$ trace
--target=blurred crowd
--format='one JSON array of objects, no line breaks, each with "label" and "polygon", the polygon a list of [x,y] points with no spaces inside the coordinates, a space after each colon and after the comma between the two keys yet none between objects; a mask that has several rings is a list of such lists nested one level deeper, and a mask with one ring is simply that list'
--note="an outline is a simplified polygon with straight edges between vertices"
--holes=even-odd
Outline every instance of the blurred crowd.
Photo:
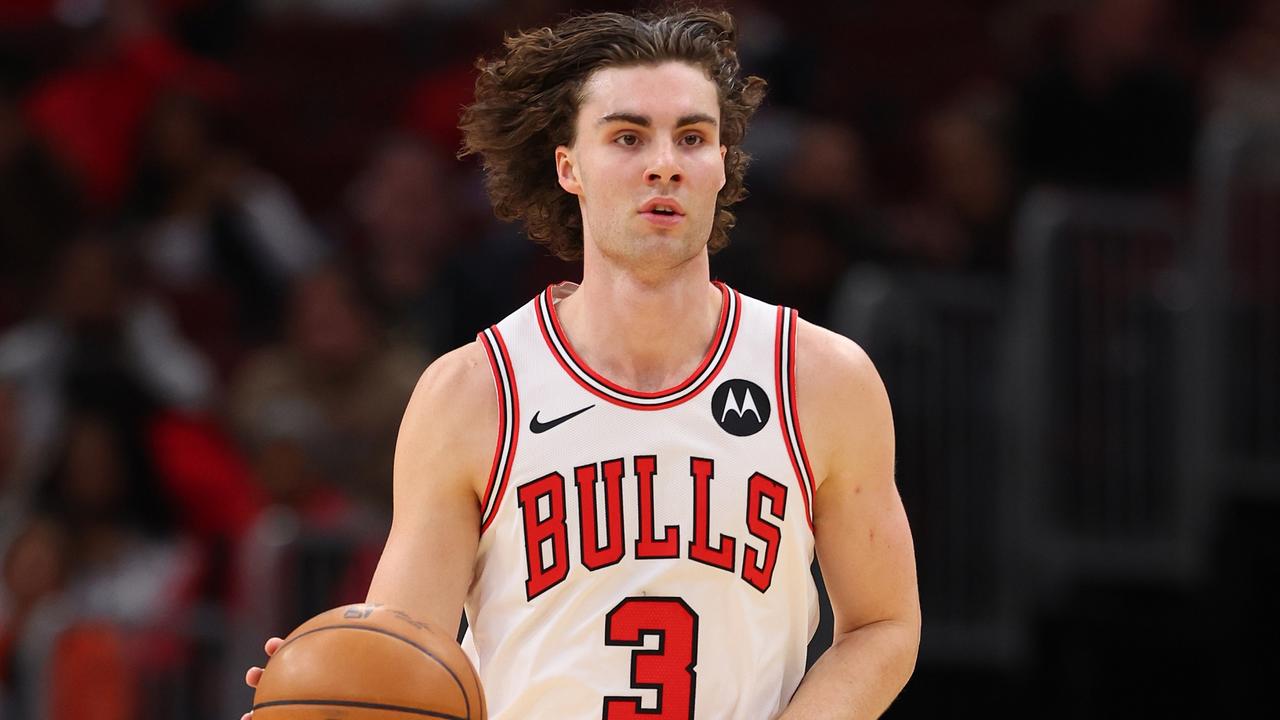
[{"label": "blurred crowd", "polygon": [[[0,718],[144,717],[135,685],[190,660],[189,617],[219,616],[225,628],[257,597],[245,544],[284,514],[303,527],[369,526],[373,556],[389,519],[391,464],[399,417],[422,368],[552,283],[578,274],[492,217],[475,164],[456,161],[458,110],[470,99],[474,58],[498,47],[503,31],[547,23],[566,12],[622,4],[530,0],[6,0],[0,7]],[[1144,0],[766,3],[734,2],[744,67],[770,81],[770,96],[749,132],[749,189],[730,248],[713,259],[713,273],[753,296],[797,306],[811,321],[831,322],[832,300],[849,268],[863,263],[1007,278],[1016,208],[1027,189],[1047,186],[1160,194],[1176,204],[1189,196],[1196,134],[1210,113],[1227,106],[1280,122],[1280,3]],[[312,599],[315,609],[361,599],[372,564],[353,561],[333,596]],[[243,669],[225,652],[208,667]]]}]

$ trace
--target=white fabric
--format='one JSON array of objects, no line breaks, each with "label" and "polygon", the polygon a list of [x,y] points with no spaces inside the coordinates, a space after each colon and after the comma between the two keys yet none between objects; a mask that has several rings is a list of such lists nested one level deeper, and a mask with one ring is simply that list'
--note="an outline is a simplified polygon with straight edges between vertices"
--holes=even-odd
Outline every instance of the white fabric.
[{"label": "white fabric", "polygon": [[[786,445],[777,381],[779,309],[721,287],[737,315],[736,333],[718,372],[695,393],[686,389],[673,393],[681,402],[661,409],[625,408],[602,392],[588,390],[558,361],[539,324],[536,298],[480,338],[490,344],[498,336],[509,352],[514,379],[515,451],[507,484],[496,501],[486,500],[488,525],[481,536],[475,576],[466,605],[470,627],[464,645],[479,671],[491,718],[499,720],[602,718],[606,698],[639,698],[644,711],[657,709],[658,689],[632,687],[632,662],[656,662],[637,650],[658,650],[658,636],[648,636],[643,647],[606,644],[606,617],[628,598],[680,598],[697,617],[693,712],[667,705],[657,717],[753,720],[775,717],[787,704],[804,674],[807,644],[817,624],[817,595],[810,574],[814,543],[806,496]],[[519,488],[551,473],[562,474],[570,567],[566,579],[529,600],[526,593],[525,514],[518,503]],[[622,458],[623,557],[616,564],[591,571],[583,564],[576,468]],[[786,487],[785,519],[779,522],[764,499],[762,518],[782,528],[776,564],[768,590],[762,593],[742,578],[746,547],[763,554],[766,544],[748,529],[748,478],[759,472]],[[769,410],[767,424],[743,438],[723,430],[712,413],[714,391],[730,379],[746,379],[766,391]],[[689,558],[694,529],[694,485],[690,458],[711,459],[709,545],[721,548],[721,533],[734,539],[733,572]],[[640,523],[636,456],[656,455],[653,494],[655,534],[660,540],[667,525],[679,526],[678,558],[636,559]],[[596,517],[600,518],[596,547],[608,542],[603,468],[597,465]],[[590,405],[591,409],[539,434],[529,432],[535,412],[543,424]],[[555,287],[555,301],[573,291],[573,285]],[[741,393],[730,402],[749,416]],[[537,501],[542,519],[550,513],[546,499]]]}]

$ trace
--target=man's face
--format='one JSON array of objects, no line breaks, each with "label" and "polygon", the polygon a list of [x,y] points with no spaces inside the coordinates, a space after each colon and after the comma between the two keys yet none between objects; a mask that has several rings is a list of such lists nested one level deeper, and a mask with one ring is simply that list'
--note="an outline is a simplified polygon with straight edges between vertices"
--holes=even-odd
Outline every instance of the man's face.
[{"label": "man's face", "polygon": [[720,114],[716,87],[699,68],[680,62],[667,62],[663,64],[601,69],[593,74],[584,87],[584,99],[576,119],[574,144],[556,149],[557,172],[562,188],[578,197],[583,214],[585,254],[597,252],[617,264],[654,269],[671,269],[705,251],[715,217],[717,192],[725,185],[724,157],[726,150],[720,143]]}]

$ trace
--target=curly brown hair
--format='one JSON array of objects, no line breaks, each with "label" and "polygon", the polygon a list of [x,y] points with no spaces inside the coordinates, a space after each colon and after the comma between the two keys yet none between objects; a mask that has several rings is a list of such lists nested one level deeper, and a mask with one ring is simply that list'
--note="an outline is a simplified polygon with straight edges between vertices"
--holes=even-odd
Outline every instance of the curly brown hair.
[{"label": "curly brown hair", "polygon": [[600,68],[648,65],[676,59],[701,68],[717,88],[721,114],[721,144],[726,146],[724,187],[718,192],[717,213],[707,246],[712,253],[726,246],[735,218],[729,207],[746,196],[744,177],[750,157],[740,148],[750,118],[762,102],[767,83],[757,76],[740,77],[734,21],[728,12],[688,8],[657,14],[594,13],[567,18],[555,26],[521,32],[504,38],[505,53],[500,58],[479,60],[474,102],[464,110],[460,124],[464,139],[459,157],[475,154],[482,158],[486,185],[496,215],[503,220],[522,220],[528,235],[565,261],[582,257],[582,220],[577,198],[559,187],[552,160],[556,147],[574,143],[575,122],[587,80]]}]

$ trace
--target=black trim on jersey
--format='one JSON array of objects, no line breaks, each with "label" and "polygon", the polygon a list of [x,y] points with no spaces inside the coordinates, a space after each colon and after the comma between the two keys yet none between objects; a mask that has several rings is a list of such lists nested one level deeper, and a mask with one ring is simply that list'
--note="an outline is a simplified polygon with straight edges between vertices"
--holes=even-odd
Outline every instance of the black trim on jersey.
[{"label": "black trim on jersey", "polygon": [[[675,601],[687,611],[693,623],[691,632],[690,663],[684,669],[690,676],[689,709],[689,720],[694,720],[696,705],[698,648],[699,642],[699,616],[682,597],[674,596],[625,597],[606,615],[605,646],[642,648],[631,651],[630,680],[632,689],[641,690],[651,689],[656,691],[656,708],[646,710],[641,706],[642,698],[634,696],[605,696],[602,700],[602,720],[609,720],[609,701],[630,702],[634,705],[633,713],[640,715],[662,715],[664,701],[662,684],[640,683],[638,677],[638,661],[640,656],[659,656],[665,654],[667,635],[666,628],[638,628],[636,641],[612,641],[612,625],[615,614],[625,605]],[[658,636],[658,647],[653,650],[643,649],[646,636]]]},{"label": "black trim on jersey", "polygon": [[[715,477],[714,459],[695,457],[690,457],[690,475],[694,483],[693,536],[688,545],[688,555],[690,560],[733,573],[736,566],[736,539],[721,532],[718,547],[711,547],[710,543],[711,527],[710,529],[711,482]],[[697,461],[704,461],[709,464],[706,485],[706,501],[700,512],[698,507],[699,479],[694,468]],[[704,549],[707,553],[727,556],[728,567],[712,560],[705,560],[694,553],[699,549]],[[699,519],[704,533],[698,533]]]},{"label": "black trim on jersey", "polygon": [[[781,525],[775,525],[764,518],[764,500],[768,498],[770,506],[770,514],[779,521],[785,521],[787,492],[787,486],[760,472],[754,472],[748,482],[748,490],[746,508],[746,528],[749,535],[764,543],[765,549],[762,554],[743,539],[743,564],[740,577],[763,594],[770,589],[783,537],[783,529]],[[752,501],[757,495],[753,490],[756,477],[761,478],[781,490],[781,502],[764,492],[759,492],[759,508],[754,519],[776,531],[777,535],[776,543],[771,543],[752,529],[753,515]],[[763,588],[748,577],[748,568],[766,576]],[[769,551],[772,544],[773,550],[773,563],[769,562]],[[762,565],[755,564],[757,559],[762,560]]]},{"label": "black trim on jersey", "polygon": [[779,306],[775,347],[775,370],[779,398],[779,418],[786,448],[799,483],[808,525],[813,530],[813,503],[815,490],[811,469],[805,452],[798,422],[795,397],[795,360],[794,355],[798,312],[790,308]]},{"label": "black trim on jersey", "polygon": [[[553,472],[521,485],[516,489],[517,501],[521,509],[522,533],[526,554],[527,577],[525,582],[526,600],[530,601],[558,585],[568,577],[570,566],[567,512],[565,501],[564,476],[558,472]],[[531,514],[536,528],[553,522],[557,514],[557,504],[554,497],[556,487],[560,490],[559,514],[560,520],[557,527],[553,527],[549,535],[538,538],[536,542],[531,543],[529,518]],[[534,581],[535,561],[539,576],[558,575],[553,581],[533,593],[531,587]],[[543,567],[542,544],[548,539],[552,540],[553,561],[551,565]],[[550,515],[544,520],[538,518],[538,501],[545,496],[549,497]],[[545,482],[548,488],[543,492],[529,491],[535,493],[526,501],[526,489]]]},{"label": "black trim on jersey", "polygon": [[[576,467],[574,471],[574,479],[578,494],[580,553],[580,563],[589,570],[593,571],[616,565],[626,557],[625,548],[625,511],[622,487],[622,480],[625,475],[625,461],[622,457],[610,460]],[[594,533],[588,537],[580,471],[591,470],[590,496],[593,514],[592,523]],[[618,530],[616,559],[594,566],[588,563],[588,542],[593,554],[600,554],[605,551],[614,549],[613,522],[615,513]],[[607,541],[602,549],[598,544],[600,514],[596,494],[596,482],[603,482],[605,489],[604,512]],[[616,463],[619,469],[616,484],[616,495],[611,492],[609,478],[604,466]],[[610,503],[610,495],[615,495],[617,502],[617,513],[611,512]]]},{"label": "black trim on jersey", "polygon": [[[679,557],[680,525],[667,525],[663,527],[664,533],[661,539],[656,539],[656,514],[654,484],[657,472],[657,455],[638,455],[633,457],[633,464],[637,485],[638,536],[634,544],[636,559],[671,559]],[[644,503],[644,495],[642,487],[645,483],[642,479],[639,467],[641,458],[652,462],[652,472],[648,473],[648,517],[646,523]],[[650,545],[670,545],[669,554],[652,554],[642,551],[642,541]]]}]

